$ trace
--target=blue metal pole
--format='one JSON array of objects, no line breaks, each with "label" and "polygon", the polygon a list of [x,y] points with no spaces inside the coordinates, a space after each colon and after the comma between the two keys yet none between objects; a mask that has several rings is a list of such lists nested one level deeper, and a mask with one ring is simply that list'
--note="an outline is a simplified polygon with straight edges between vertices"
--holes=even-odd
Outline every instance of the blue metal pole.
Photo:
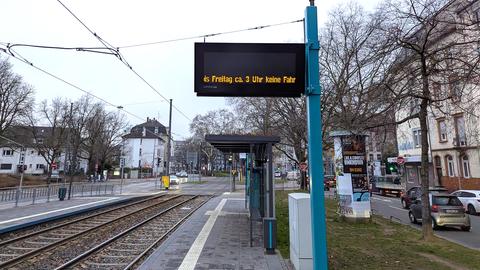
[{"label": "blue metal pole", "polygon": [[322,152],[322,127],[321,112],[320,108],[321,104],[321,90],[319,80],[319,49],[317,17],[317,9],[311,0],[311,6],[308,6],[305,11],[305,24],[307,76],[306,87],[307,104],[308,126],[308,136],[309,140],[308,145],[309,169],[310,179],[311,213],[313,269],[318,270],[328,269],[327,245],[326,236],[326,222],[324,200],[324,190],[323,188],[324,174]]}]

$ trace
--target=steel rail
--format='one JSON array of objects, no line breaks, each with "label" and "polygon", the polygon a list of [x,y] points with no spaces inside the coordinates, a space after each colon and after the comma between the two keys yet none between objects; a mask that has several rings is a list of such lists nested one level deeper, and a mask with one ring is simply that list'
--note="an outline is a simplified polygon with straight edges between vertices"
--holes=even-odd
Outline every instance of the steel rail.
[{"label": "steel rail", "polygon": [[141,222],[118,234],[103,242],[83,253],[79,255],[73,259],[54,269],[59,270],[66,269],[78,263],[82,260],[86,258],[93,253],[123,236],[140,227],[151,221],[180,206],[186,203],[199,197],[199,195],[195,196],[177,204],[172,206]]},{"label": "steel rail", "polygon": [[[69,225],[79,222],[84,221],[87,219],[96,217],[100,215],[106,214],[120,209],[132,206],[146,202],[150,200],[154,200],[166,196],[166,193],[161,195],[150,198],[144,199],[139,201],[124,205],[118,206],[112,209],[101,212],[78,219],[73,220],[68,222],[56,225],[37,231],[36,231],[23,235],[10,239],[0,242],[0,247],[2,247],[13,242],[17,241],[43,233],[63,227]],[[16,233],[14,231],[7,233]],[[41,223],[32,226],[40,225]]]},{"label": "steel rail", "polygon": [[181,197],[183,195],[177,195],[167,200],[160,202],[157,204],[152,205],[142,208],[137,211],[118,217],[114,219],[80,232],[67,237],[55,242],[53,242],[44,246],[21,255],[6,261],[0,263],[0,269],[3,269],[5,267],[9,267],[19,263],[23,260],[27,258],[33,257],[39,254],[40,252],[48,250],[60,245],[74,238],[81,236],[99,228],[103,227],[127,217],[138,213],[147,209],[152,208],[177,198]]},{"label": "steel rail", "polygon": [[128,265],[124,268],[124,270],[128,270],[133,269],[132,267],[137,263],[149,252],[161,241],[165,238],[172,232],[178,228],[183,222],[195,212],[206,203],[213,197],[213,195],[196,207],[189,213],[183,218],[174,225],[166,232],[161,236],[145,250],[140,254]]}]

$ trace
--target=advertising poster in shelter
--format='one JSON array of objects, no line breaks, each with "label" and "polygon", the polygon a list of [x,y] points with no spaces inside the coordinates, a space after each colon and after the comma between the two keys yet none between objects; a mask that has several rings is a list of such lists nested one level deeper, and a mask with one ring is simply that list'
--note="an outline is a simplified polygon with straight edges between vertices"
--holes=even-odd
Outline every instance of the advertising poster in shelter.
[{"label": "advertising poster in shelter", "polygon": [[343,168],[344,173],[351,174],[352,187],[353,191],[353,201],[369,201],[369,195],[367,175],[366,149],[365,146],[365,136],[353,135],[348,136],[342,136],[342,146]]}]

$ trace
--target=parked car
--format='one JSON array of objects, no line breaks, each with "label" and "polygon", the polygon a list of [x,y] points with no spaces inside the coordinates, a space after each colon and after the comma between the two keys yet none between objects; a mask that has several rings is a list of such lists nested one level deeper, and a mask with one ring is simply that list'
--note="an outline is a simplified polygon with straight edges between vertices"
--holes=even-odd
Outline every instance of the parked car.
[{"label": "parked car", "polygon": [[292,181],[296,180],[300,178],[300,172],[298,171],[290,171],[288,172],[287,173],[287,180],[291,180]]},{"label": "parked car", "polygon": [[462,203],[469,214],[473,215],[477,215],[480,211],[480,190],[459,190],[454,192],[451,194],[457,196]]},{"label": "parked car", "polygon": [[[405,209],[409,209],[409,208],[413,201],[414,201],[418,198],[420,198],[422,194],[422,190],[420,186],[415,186],[407,190],[404,194],[402,191],[401,198],[401,203],[403,208]],[[437,186],[433,187],[429,187],[429,191],[431,194],[446,193],[449,191],[447,189],[441,186]]]},{"label": "parked car", "polygon": [[181,177],[187,177],[188,175],[186,171],[179,171],[181,172],[177,172],[176,175],[176,176]]},{"label": "parked car", "polygon": [[275,171],[274,173],[274,177],[277,178],[281,178],[282,174],[281,171]]},{"label": "parked car", "polygon": [[[432,228],[437,229],[444,226],[455,227],[460,227],[464,231],[470,231],[471,227],[469,215],[466,214],[462,202],[455,196],[448,194],[429,194],[432,220]],[[417,198],[411,205],[408,213],[410,221],[413,223],[417,223],[422,221],[422,202],[421,198]]]},{"label": "parked car", "polygon": [[170,175],[170,185],[180,184],[179,183],[179,178],[175,175]]}]

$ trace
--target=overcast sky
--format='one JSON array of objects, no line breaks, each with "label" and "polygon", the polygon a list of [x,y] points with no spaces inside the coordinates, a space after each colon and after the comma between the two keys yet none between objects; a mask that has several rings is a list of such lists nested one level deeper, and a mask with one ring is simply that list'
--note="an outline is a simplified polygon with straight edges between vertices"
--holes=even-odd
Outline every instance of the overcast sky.
[{"label": "overcast sky", "polygon": [[[116,47],[188,37],[293,21],[304,18],[304,9],[310,2],[297,0],[244,0],[240,1],[218,0],[194,0],[172,1],[146,0],[60,0],[92,30],[105,40]],[[168,126],[168,104],[114,56],[94,53],[17,47],[15,51],[37,66],[106,100],[144,119],[148,117],[159,119],[164,125]],[[174,104],[191,119],[210,110],[226,107],[224,98],[196,97],[193,91],[193,54],[194,42],[203,42],[203,38],[176,42],[119,49],[136,72],[167,98],[172,98]],[[56,0],[1,0],[2,13],[0,17],[0,42],[72,47],[100,47],[98,40],[91,34]],[[36,102],[60,96],[73,100],[85,94],[80,91],[48,76],[11,57],[14,72],[23,76],[25,81],[35,88]],[[303,42],[303,27],[301,22],[264,29],[206,38],[206,42]],[[189,135],[189,120],[174,109],[172,126],[175,140]],[[316,1],[319,13],[319,26],[324,23],[329,10],[346,1]],[[379,0],[361,0],[366,9],[373,9]],[[132,116],[128,116],[130,124],[134,125],[143,121]],[[110,106],[108,110],[117,110]]]}]

